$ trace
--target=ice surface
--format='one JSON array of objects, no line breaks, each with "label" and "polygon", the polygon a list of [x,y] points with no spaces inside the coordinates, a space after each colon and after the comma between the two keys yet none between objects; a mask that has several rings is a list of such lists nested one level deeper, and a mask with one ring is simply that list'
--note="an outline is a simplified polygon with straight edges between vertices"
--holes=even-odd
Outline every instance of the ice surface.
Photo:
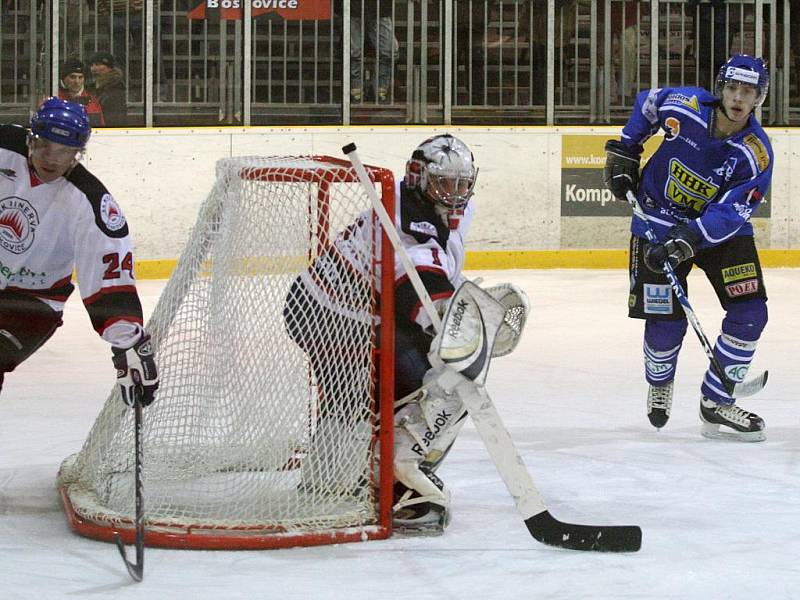
[{"label": "ice surface", "polygon": [[[680,360],[671,421],[658,433],[647,422],[641,348],[642,322],[627,319],[627,274],[622,270],[474,271],[489,284],[513,280],[528,291],[533,311],[517,352],[493,362],[487,387],[550,509],[561,520],[593,524],[639,524],[643,529],[643,550],[634,554],[581,553],[545,547],[531,538],[470,423],[439,473],[453,493],[453,523],[442,537],[387,540],[325,547],[251,552],[211,552],[147,549],[144,583],[132,583],[114,546],[78,537],[68,529],[55,487],[55,474],[63,458],[79,450],[114,380],[109,347],[95,335],[77,296],[68,302],[64,325],[36,355],[6,377],[0,409],[0,598],[273,599],[488,599],[797,598],[800,594],[800,376],[797,369],[800,270],[767,270],[770,318],[752,369],[771,371],[765,390],[740,404],[765,418],[768,441],[758,444],[706,440],[699,435],[698,399],[705,358],[690,328]],[[690,298],[710,339],[717,335],[722,312],[701,273],[690,277]],[[146,313],[151,311],[164,282],[139,282]]]}]

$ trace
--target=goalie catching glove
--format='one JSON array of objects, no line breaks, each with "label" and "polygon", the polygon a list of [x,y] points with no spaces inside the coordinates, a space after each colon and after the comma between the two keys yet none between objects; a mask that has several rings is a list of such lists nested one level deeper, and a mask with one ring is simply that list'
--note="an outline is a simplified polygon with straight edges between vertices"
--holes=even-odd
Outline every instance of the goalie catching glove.
[{"label": "goalie catching glove", "polygon": [[144,407],[152,403],[159,385],[159,377],[156,365],[150,335],[144,334],[135,345],[127,349],[112,347],[114,355],[112,360],[117,372],[117,382],[120,387],[122,400],[129,406],[133,406],[137,398]]}]

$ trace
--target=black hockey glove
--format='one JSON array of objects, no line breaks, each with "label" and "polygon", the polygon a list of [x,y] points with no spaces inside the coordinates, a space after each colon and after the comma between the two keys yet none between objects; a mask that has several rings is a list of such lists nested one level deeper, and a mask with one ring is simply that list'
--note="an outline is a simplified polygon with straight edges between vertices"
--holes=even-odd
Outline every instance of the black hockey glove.
[{"label": "black hockey glove", "polygon": [[661,244],[648,245],[644,253],[644,261],[648,269],[656,273],[664,273],[663,264],[669,259],[670,265],[674,268],[680,263],[694,256],[701,237],[689,228],[687,224],[679,222],[668,231],[666,240]]},{"label": "black hockey glove", "polygon": [[627,202],[626,194],[629,190],[636,193],[639,183],[639,174],[640,158],[638,153],[618,140],[608,140],[605,145],[606,157],[604,172],[604,181],[606,186],[616,198]]},{"label": "black hockey glove", "polygon": [[120,387],[122,399],[129,406],[134,406],[134,400],[138,398],[143,406],[147,406],[154,401],[155,393],[159,386],[159,378],[149,334],[143,334],[141,338],[133,347],[126,349],[111,347],[114,354],[112,360],[117,372],[117,382]]}]

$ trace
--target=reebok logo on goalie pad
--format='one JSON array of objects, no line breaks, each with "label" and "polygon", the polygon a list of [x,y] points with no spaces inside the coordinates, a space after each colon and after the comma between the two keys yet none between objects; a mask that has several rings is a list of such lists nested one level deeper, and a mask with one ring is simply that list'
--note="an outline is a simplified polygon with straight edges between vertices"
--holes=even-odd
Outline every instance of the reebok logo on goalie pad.
[{"label": "reebok logo on goalie pad", "polygon": [[444,408],[436,417],[433,424],[433,430],[429,429],[427,430],[422,438],[422,440],[424,447],[419,444],[412,445],[412,451],[422,457],[426,457],[426,451],[439,433],[446,427],[453,415]]}]

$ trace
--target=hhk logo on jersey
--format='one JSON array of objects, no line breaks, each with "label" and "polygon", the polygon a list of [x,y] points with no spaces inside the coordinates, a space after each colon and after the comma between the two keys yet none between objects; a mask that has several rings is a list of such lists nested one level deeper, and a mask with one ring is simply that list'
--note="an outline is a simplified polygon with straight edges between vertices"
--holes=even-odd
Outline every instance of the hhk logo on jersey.
[{"label": "hhk logo on jersey", "polygon": [[101,200],[100,209],[100,215],[103,222],[110,231],[117,231],[126,225],[126,220],[119,206],[110,194],[104,194]]},{"label": "hhk logo on jersey", "polygon": [[37,212],[27,200],[13,196],[0,199],[0,247],[15,254],[21,254],[28,250],[33,244],[36,230],[39,224],[39,218]]},{"label": "hhk logo on jersey", "polygon": [[718,194],[719,188],[711,179],[706,180],[675,158],[670,160],[669,175],[666,185],[666,197],[679,206],[689,208],[701,213],[705,205]]},{"label": "hhk logo on jersey", "polygon": [[[331,20],[331,0],[251,0],[251,16],[254,18],[266,13],[273,12],[288,20]],[[216,12],[221,20],[242,20],[244,13],[244,0],[204,0],[195,5],[187,14],[188,19],[205,20]]]}]

